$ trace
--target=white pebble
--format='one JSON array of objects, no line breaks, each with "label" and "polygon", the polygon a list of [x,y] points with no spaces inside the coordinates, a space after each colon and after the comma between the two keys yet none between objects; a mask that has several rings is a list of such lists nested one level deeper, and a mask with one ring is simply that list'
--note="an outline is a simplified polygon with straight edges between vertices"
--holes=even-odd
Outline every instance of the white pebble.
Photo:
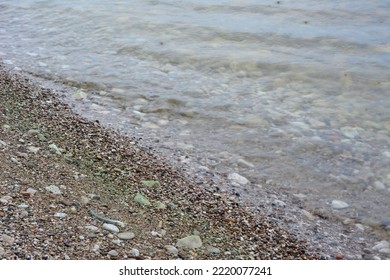
[{"label": "white pebble", "polygon": [[130,252],[131,255],[135,257],[138,257],[140,254],[139,250],[135,248],[132,248],[132,250]]},{"label": "white pebble", "polygon": [[349,206],[346,202],[338,200],[333,200],[332,203],[332,207],[336,209],[343,209],[349,207]]},{"label": "white pebble", "polygon": [[118,233],[119,232],[119,228],[114,225],[106,223],[104,223],[102,227],[102,228],[106,230],[114,233]]},{"label": "white pebble", "polygon": [[58,212],[60,213],[55,213],[54,216],[59,218],[63,218],[67,216],[67,214],[65,213]]}]

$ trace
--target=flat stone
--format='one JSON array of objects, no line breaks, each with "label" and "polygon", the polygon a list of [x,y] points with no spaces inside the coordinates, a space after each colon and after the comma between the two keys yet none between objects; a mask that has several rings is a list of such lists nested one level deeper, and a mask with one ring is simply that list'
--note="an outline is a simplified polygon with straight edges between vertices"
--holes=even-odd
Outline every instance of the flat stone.
[{"label": "flat stone", "polygon": [[249,180],[246,178],[236,173],[232,173],[228,175],[228,179],[232,181],[241,185],[245,185],[249,183]]},{"label": "flat stone", "polygon": [[190,249],[194,249],[202,247],[203,244],[202,243],[201,238],[197,235],[190,235],[177,241],[176,246],[180,248]]},{"label": "flat stone", "polygon": [[57,195],[61,195],[62,193],[60,189],[55,185],[51,185],[45,188],[45,189],[53,194]]},{"label": "flat stone", "polygon": [[119,239],[125,240],[129,240],[134,238],[135,236],[136,235],[132,232],[128,231],[129,232],[122,232],[117,234],[119,235],[117,235]]},{"label": "flat stone", "polygon": [[332,207],[336,209],[343,209],[349,207],[349,206],[346,202],[339,200],[333,200],[332,203]]},{"label": "flat stone", "polygon": [[38,191],[32,188],[28,188],[26,191],[27,194],[28,192],[31,196],[36,195],[34,194]]},{"label": "flat stone", "polygon": [[163,247],[166,249],[167,253],[168,253],[172,255],[177,256],[179,252],[177,248],[171,245],[167,245]]},{"label": "flat stone", "polygon": [[27,204],[21,203],[23,204],[18,205],[18,208],[25,209],[29,207]]},{"label": "flat stone", "polygon": [[119,228],[112,224],[104,223],[102,227],[102,228],[106,230],[114,233],[118,233],[119,232]]},{"label": "flat stone", "polygon": [[14,242],[15,241],[13,237],[12,239],[12,237],[5,234],[3,234],[0,236],[0,240],[1,240],[5,243],[9,245],[12,245]]},{"label": "flat stone", "polygon": [[212,246],[208,246],[207,249],[207,253],[211,255],[220,254],[221,250],[220,252],[220,249],[217,248]]},{"label": "flat stone", "polygon": [[54,216],[60,218],[64,218],[68,215],[66,213],[58,212],[59,213],[55,213]]},{"label": "flat stone", "polygon": [[142,205],[149,206],[151,204],[147,198],[142,194],[141,193],[137,193],[135,197],[134,196],[134,201]]},{"label": "flat stone", "polygon": [[108,255],[113,257],[117,257],[119,254],[116,250],[112,250],[108,252]]},{"label": "flat stone", "polygon": [[91,225],[87,225],[89,226],[85,226],[86,229],[90,231],[94,232],[98,231],[98,227]]}]

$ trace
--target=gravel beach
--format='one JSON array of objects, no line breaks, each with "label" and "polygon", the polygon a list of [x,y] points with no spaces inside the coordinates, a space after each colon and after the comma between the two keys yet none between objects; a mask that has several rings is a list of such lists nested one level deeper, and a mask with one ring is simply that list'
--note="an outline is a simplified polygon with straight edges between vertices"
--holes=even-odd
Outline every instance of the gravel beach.
[{"label": "gravel beach", "polygon": [[[238,185],[250,185],[243,176],[234,173],[224,177],[210,172],[191,163],[191,159],[180,153],[167,156],[153,149],[152,143],[114,131],[101,123],[78,115],[69,103],[54,90],[43,86],[39,79],[0,67],[0,259],[281,259],[388,259],[390,254],[388,235],[380,238],[365,227],[345,218],[329,217],[320,211],[314,212],[304,208],[304,198],[298,195],[290,196],[282,189],[273,188],[271,183],[262,182],[263,188],[249,187],[239,190]],[[256,205],[249,203],[255,196],[258,200]]]},{"label": "gravel beach", "polygon": [[141,146],[136,139],[121,135],[95,122],[89,121],[77,115],[52,91],[41,87],[26,76],[11,72],[1,67],[0,74],[0,259],[317,259],[321,258],[309,245],[264,215],[251,213],[228,194],[203,187],[191,180],[182,172],[168,163],[150,148]]}]

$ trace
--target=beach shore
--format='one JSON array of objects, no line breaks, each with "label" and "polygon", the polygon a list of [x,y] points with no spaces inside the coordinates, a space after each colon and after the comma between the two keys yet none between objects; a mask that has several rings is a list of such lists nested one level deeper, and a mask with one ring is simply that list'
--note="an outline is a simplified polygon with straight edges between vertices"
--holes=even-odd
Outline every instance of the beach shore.
[{"label": "beach shore", "polygon": [[172,166],[152,150],[139,144],[136,138],[121,135],[73,113],[69,106],[50,90],[41,87],[21,74],[13,73],[1,67],[0,74],[0,259],[184,259],[317,259],[321,257],[313,252],[308,244],[279,226],[264,215],[250,213],[236,201],[234,197],[205,188],[188,179],[183,172]]}]

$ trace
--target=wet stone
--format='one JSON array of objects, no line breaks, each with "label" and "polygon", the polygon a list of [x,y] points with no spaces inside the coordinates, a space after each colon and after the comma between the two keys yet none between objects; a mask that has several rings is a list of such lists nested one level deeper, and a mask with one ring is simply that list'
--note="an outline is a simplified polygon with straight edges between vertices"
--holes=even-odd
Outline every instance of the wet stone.
[{"label": "wet stone", "polygon": [[249,183],[249,180],[246,178],[236,173],[232,173],[228,175],[228,179],[232,181],[241,185],[245,185]]},{"label": "wet stone", "polygon": [[349,207],[349,206],[346,202],[338,200],[333,200],[332,203],[332,207],[336,209],[343,209]]}]

